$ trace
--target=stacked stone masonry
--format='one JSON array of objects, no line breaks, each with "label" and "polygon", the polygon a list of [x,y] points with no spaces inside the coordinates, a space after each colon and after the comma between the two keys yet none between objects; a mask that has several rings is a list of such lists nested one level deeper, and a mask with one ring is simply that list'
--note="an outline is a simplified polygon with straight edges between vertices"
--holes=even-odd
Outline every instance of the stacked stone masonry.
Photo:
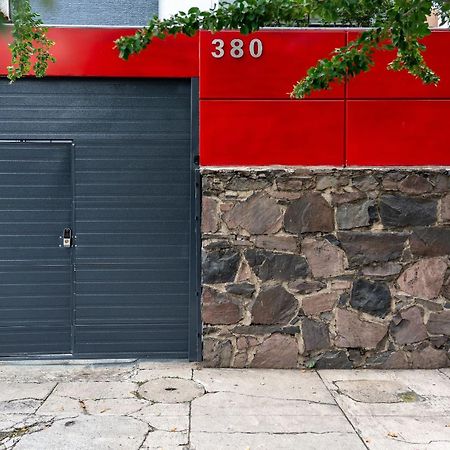
[{"label": "stacked stone masonry", "polygon": [[262,170],[236,169],[204,169],[202,173],[203,206],[202,211],[202,315],[204,327],[203,348],[204,364],[211,367],[320,368],[433,368],[449,366],[450,348],[450,170],[424,170],[270,169]]}]

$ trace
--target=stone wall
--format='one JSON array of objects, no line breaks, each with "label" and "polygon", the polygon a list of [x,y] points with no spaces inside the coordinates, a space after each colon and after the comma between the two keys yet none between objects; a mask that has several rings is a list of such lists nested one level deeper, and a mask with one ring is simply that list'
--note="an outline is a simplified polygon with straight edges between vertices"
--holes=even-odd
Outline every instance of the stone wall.
[{"label": "stone wall", "polygon": [[269,169],[261,170],[203,169],[203,186],[202,230],[203,234],[203,273],[202,314],[204,325],[204,363],[209,366],[233,367],[382,368],[431,368],[449,366],[450,349],[450,172],[446,170],[293,170]]}]

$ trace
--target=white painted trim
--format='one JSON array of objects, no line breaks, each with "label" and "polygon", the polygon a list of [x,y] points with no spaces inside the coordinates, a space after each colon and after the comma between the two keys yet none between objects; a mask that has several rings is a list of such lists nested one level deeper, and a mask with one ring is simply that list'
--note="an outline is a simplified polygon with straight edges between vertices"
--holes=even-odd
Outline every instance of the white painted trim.
[{"label": "white painted trim", "polygon": [[159,0],[159,16],[161,19],[170,17],[178,12],[183,11],[187,12],[191,7],[197,7],[203,10],[208,10],[214,7],[218,2],[218,0],[176,0],[178,1],[170,0]]}]

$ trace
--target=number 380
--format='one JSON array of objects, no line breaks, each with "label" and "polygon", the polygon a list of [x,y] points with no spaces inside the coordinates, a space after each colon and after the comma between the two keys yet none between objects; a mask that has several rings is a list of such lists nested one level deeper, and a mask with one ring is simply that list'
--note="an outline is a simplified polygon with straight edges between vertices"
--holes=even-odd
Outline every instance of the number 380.
[{"label": "number 380", "polygon": [[[240,39],[233,39],[230,43],[231,46],[230,51],[230,56],[236,59],[242,58],[245,54],[244,41]],[[261,57],[263,53],[263,42],[259,39],[254,39],[249,43],[248,50],[251,56],[256,59]],[[219,59],[225,57],[225,41],[221,39],[214,39],[211,43],[215,46],[215,50],[211,53],[214,58]]]}]

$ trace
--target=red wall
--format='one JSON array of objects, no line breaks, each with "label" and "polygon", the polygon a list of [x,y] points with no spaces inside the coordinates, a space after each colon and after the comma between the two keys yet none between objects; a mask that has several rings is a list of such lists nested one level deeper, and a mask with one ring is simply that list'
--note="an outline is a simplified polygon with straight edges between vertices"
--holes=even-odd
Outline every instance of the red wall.
[{"label": "red wall", "polygon": [[[356,31],[336,30],[266,30],[246,37],[234,32],[211,33],[203,32],[194,38],[180,37],[155,42],[145,51],[126,62],[119,59],[113,41],[121,35],[132,33],[134,29],[52,28],[49,33],[56,43],[53,50],[58,62],[49,69],[49,76],[100,77],[160,77],[183,78],[200,77],[200,140],[201,164],[210,166],[319,165],[335,166],[450,165],[450,149],[444,136],[450,116],[450,31],[437,31],[425,40],[427,45],[426,59],[443,79],[438,87],[428,87],[405,73],[388,72],[385,67],[394,56],[393,52],[380,52],[377,56],[375,69],[344,84],[336,85],[330,91],[318,93],[303,101],[291,100],[289,94],[294,83],[305,75],[308,68],[356,35]],[[7,35],[0,37],[0,75],[4,73],[10,57],[7,48]],[[230,56],[231,42],[235,39],[242,40],[244,53],[239,59]],[[217,54],[215,39],[221,39],[224,45],[222,58],[213,58],[212,51]],[[259,55],[259,41],[264,51]],[[253,41],[253,56],[249,50]]]}]

